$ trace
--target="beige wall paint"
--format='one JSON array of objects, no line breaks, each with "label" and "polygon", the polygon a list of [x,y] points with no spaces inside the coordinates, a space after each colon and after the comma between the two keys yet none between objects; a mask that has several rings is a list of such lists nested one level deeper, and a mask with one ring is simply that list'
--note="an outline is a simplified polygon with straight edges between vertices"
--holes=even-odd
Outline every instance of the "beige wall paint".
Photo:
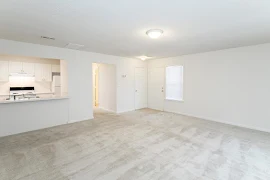
[{"label": "beige wall paint", "polygon": [[98,89],[99,85],[98,87],[98,76],[99,72],[98,69],[98,65],[97,63],[93,63],[92,66],[93,82],[93,107],[98,107],[98,91],[99,93]]},{"label": "beige wall paint", "polygon": [[37,57],[18,56],[12,55],[5,55],[1,54],[0,57],[0,61],[5,61],[22,62],[34,63],[49,64],[60,65],[60,59],[41,58]]},{"label": "beige wall paint", "polygon": [[61,81],[61,91],[62,95],[68,95],[68,77],[69,79],[68,72],[68,65],[67,61],[63,60],[60,60],[60,65]]}]

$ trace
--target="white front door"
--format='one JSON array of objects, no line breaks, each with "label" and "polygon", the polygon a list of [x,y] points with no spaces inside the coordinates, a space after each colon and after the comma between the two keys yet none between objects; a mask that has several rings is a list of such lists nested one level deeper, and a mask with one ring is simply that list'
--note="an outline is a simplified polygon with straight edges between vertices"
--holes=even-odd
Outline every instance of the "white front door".
[{"label": "white front door", "polygon": [[148,71],[148,108],[164,111],[164,79],[165,77],[164,72],[164,68],[150,68]]},{"label": "white front door", "polygon": [[135,109],[139,109],[146,108],[147,106],[147,69],[145,68],[135,68]]}]

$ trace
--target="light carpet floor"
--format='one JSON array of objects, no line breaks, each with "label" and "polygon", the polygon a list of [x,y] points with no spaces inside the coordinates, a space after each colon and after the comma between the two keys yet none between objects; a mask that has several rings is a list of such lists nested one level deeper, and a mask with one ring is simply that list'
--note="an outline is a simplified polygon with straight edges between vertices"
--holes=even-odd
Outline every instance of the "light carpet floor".
[{"label": "light carpet floor", "polygon": [[266,133],[203,120],[191,117],[146,109],[117,115],[98,110],[95,115],[95,119],[21,134],[7,137],[0,138],[0,180],[6,180],[121,180],[270,180],[270,134]]}]

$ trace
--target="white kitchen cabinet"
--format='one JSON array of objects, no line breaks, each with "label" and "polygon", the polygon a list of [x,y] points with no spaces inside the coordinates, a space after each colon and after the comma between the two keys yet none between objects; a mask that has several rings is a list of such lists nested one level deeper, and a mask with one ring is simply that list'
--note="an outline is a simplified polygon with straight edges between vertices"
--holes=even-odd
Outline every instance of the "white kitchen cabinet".
[{"label": "white kitchen cabinet", "polygon": [[9,80],[9,62],[7,61],[0,61],[0,82],[10,81]]},{"label": "white kitchen cabinet", "polygon": [[43,81],[44,80],[43,71],[43,65],[41,64],[35,64],[35,80],[38,81]]},{"label": "white kitchen cabinet", "polygon": [[10,61],[9,64],[9,72],[12,73],[22,73],[22,62],[14,62]]},{"label": "white kitchen cabinet", "polygon": [[36,81],[45,82],[51,82],[52,80],[52,68],[51,64],[35,64],[35,79]]},{"label": "white kitchen cabinet", "polygon": [[22,64],[23,68],[22,69],[24,73],[31,74],[35,74],[35,64],[33,63],[24,63]]},{"label": "white kitchen cabinet", "polygon": [[44,72],[44,77],[45,81],[50,81],[51,83],[52,79],[52,68],[51,64],[44,64],[44,69],[43,74]]},{"label": "white kitchen cabinet", "polygon": [[34,63],[17,62],[12,62],[12,60],[9,64],[9,67],[10,71],[8,71],[12,74],[13,73],[21,73],[34,74],[35,72],[35,67]]},{"label": "white kitchen cabinet", "polygon": [[60,65],[52,65],[52,72],[55,72],[60,73]]}]

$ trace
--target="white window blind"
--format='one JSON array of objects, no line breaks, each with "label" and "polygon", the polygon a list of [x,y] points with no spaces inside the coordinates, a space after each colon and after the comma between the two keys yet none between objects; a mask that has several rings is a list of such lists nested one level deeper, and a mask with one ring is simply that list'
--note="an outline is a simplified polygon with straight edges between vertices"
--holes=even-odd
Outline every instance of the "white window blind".
[{"label": "white window blind", "polygon": [[183,66],[168,66],[170,67],[166,67],[166,99],[171,100],[177,100],[182,101],[183,99]]}]

